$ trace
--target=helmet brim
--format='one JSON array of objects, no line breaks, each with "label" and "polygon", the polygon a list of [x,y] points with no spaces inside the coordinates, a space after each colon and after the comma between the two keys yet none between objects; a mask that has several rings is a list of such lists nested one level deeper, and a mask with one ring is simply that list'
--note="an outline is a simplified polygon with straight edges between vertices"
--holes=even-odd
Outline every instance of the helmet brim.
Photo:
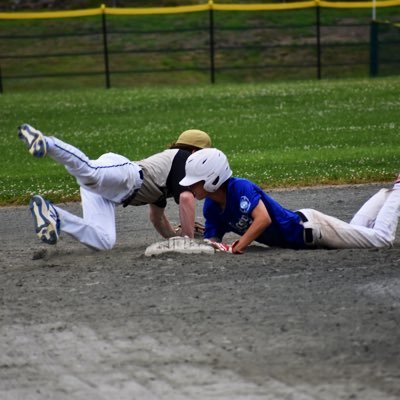
[{"label": "helmet brim", "polygon": [[188,187],[196,183],[201,181],[202,180],[197,177],[192,177],[186,176],[178,183],[182,186]]}]

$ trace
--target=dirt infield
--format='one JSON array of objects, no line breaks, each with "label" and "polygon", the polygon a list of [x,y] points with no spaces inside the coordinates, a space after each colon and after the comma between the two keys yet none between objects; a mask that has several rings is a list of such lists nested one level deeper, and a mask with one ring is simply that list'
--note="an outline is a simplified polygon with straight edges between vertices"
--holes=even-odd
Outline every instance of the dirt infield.
[{"label": "dirt infield", "polygon": [[[198,400],[279,399],[296,400],[337,399],[387,400],[400,398],[400,238],[391,250],[318,250],[296,251],[253,246],[242,256],[224,254],[194,256],[170,255],[150,259],[143,255],[146,246],[161,239],[147,221],[147,207],[118,208],[118,245],[110,252],[94,252],[65,236],[56,247],[46,247],[37,240],[27,207],[0,209],[1,252],[0,257],[0,399],[83,399],[87,400],[110,399],[193,399]],[[376,184],[335,188],[322,188],[270,192],[274,197],[290,208],[312,207],[347,220],[361,204],[379,188]],[[177,220],[176,207],[171,206],[168,211],[172,220]],[[68,209],[78,212],[79,204],[66,204]]]}]

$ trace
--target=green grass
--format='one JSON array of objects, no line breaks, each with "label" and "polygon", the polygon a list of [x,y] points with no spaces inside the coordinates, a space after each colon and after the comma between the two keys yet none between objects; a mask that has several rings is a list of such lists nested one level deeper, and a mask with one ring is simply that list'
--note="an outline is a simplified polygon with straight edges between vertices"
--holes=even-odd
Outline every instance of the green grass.
[{"label": "green grass", "polygon": [[228,155],[235,175],[246,177],[267,188],[306,185],[350,183],[391,180],[400,169],[400,78],[294,82],[290,83],[225,85],[189,87],[173,87],[128,89],[105,89],[34,92],[7,94],[0,97],[0,148],[2,156],[0,174],[0,204],[25,204],[33,193],[40,193],[55,201],[79,199],[79,191],[74,179],[59,165],[49,158],[39,160],[31,157],[17,137],[17,126],[26,121],[47,134],[52,134],[80,148],[93,158],[110,151],[122,154],[133,160],[139,160],[164,149],[184,129],[198,128],[209,132],[216,146]]}]

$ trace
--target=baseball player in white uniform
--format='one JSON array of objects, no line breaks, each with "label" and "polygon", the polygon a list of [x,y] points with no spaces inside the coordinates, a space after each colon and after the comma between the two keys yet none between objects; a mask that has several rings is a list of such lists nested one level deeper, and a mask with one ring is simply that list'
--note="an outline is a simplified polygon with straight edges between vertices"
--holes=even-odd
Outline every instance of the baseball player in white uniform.
[{"label": "baseball player in white uniform", "polygon": [[[150,219],[159,233],[166,238],[178,235],[176,229],[172,227],[165,214],[166,198],[173,196],[180,205],[181,228],[179,233],[190,237],[194,236],[195,216],[195,200],[193,194],[186,188],[179,185],[179,181],[183,178],[185,162],[192,152],[212,145],[207,133],[197,130],[190,130],[182,133],[172,148],[139,162],[133,162],[121,155],[113,153],[105,153],[96,160],[90,160],[81,150],[54,137],[46,136],[38,130],[27,124],[23,124],[18,129],[18,135],[33,156],[41,158],[47,155],[66,167],[67,171],[76,178],[79,185],[83,212],[83,218],[79,217],[53,204],[39,195],[32,196],[30,207],[38,237],[45,243],[56,244],[61,231],[67,233],[86,246],[100,250],[110,250],[116,242],[115,209],[117,204],[130,205],[150,204]],[[174,180],[174,170],[181,170]]]}]

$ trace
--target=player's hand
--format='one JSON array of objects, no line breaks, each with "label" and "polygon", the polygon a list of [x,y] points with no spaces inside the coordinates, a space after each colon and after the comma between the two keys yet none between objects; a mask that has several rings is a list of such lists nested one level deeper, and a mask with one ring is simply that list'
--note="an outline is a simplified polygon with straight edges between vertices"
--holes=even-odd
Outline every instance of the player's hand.
[{"label": "player's hand", "polygon": [[243,251],[236,250],[235,248],[239,241],[238,239],[231,244],[224,243],[218,242],[208,241],[208,243],[214,247],[217,251],[226,252],[234,254],[243,254]]}]

